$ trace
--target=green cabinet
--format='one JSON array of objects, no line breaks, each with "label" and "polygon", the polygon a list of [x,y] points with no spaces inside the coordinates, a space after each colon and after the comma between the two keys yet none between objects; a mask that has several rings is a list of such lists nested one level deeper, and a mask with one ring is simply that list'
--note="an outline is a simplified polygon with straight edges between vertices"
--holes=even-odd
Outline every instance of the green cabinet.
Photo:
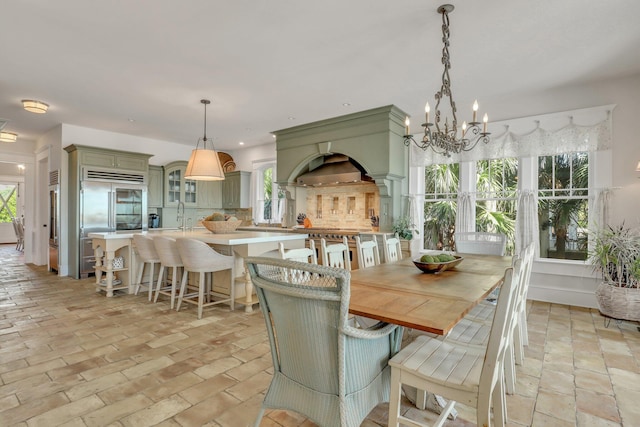
[{"label": "green cabinet", "polygon": [[201,182],[184,178],[185,173],[188,162],[184,161],[175,161],[164,166],[164,206],[177,206],[180,201],[184,203],[186,207],[198,207],[198,193]]},{"label": "green cabinet", "polygon": [[250,207],[250,199],[249,194],[251,173],[243,171],[234,171],[225,173],[225,179],[222,183],[222,196],[223,208],[246,208]]},{"label": "green cabinet", "polygon": [[93,149],[83,149],[80,153],[80,163],[84,165],[108,168],[132,170],[146,172],[148,165],[148,155],[141,156],[132,153],[130,154],[116,153],[101,149],[91,150]]},{"label": "green cabinet", "polygon": [[157,166],[149,165],[148,193],[148,207],[153,207],[157,208],[163,206],[163,187],[164,182],[163,177],[163,170],[161,166]]},{"label": "green cabinet", "polygon": [[222,208],[222,181],[199,181],[198,184],[198,204],[197,202],[199,208]]}]

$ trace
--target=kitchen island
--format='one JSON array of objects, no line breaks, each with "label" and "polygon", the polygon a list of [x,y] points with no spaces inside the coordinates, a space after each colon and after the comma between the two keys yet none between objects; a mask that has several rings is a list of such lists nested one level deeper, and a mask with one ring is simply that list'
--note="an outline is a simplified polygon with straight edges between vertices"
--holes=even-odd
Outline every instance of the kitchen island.
[{"label": "kitchen island", "polygon": [[[135,266],[135,256],[133,252],[133,234],[145,234],[151,236],[160,235],[175,238],[192,238],[205,242],[221,253],[235,256],[238,261],[242,262],[244,271],[245,293],[244,299],[238,299],[236,303],[244,304],[246,312],[252,312],[252,305],[258,302],[253,293],[253,286],[249,272],[244,261],[246,257],[259,255],[278,249],[278,242],[283,242],[286,248],[290,249],[304,247],[307,234],[299,233],[293,233],[254,231],[239,231],[223,234],[215,234],[205,230],[181,231],[169,230],[151,231],[137,232],[102,232],[90,233],[96,261],[96,291],[100,292],[105,289],[107,297],[112,297],[114,290],[128,288],[129,293],[132,293],[134,285],[132,281],[133,273],[131,266]],[[122,256],[124,260],[124,266],[114,268],[113,260]],[[118,280],[113,278],[116,273],[120,275]],[[102,278],[103,272],[106,277]]]}]

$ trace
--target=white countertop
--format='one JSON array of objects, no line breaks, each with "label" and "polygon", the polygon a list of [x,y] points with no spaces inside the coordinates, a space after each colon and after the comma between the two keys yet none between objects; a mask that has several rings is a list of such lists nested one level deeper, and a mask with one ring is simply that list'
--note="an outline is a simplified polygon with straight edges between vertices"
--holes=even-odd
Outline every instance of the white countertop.
[{"label": "white countertop", "polygon": [[148,234],[154,236],[160,235],[175,238],[193,238],[210,244],[231,245],[238,245],[252,243],[262,243],[266,242],[305,239],[309,236],[303,233],[298,233],[255,231],[240,231],[224,234],[215,234],[205,230],[182,231],[170,230],[163,230],[161,231],[147,231],[127,233],[117,232],[97,232],[88,234],[89,238],[106,240],[117,239],[132,239],[134,234]]}]

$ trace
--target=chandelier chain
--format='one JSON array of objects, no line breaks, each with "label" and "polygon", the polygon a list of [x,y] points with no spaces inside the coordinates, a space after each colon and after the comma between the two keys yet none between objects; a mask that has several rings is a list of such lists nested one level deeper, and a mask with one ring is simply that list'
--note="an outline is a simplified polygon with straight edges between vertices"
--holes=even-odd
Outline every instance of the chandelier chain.
[{"label": "chandelier chain", "polygon": [[[448,14],[455,8],[451,5],[443,5],[438,8],[438,13],[442,13],[442,61],[443,69],[440,90],[435,93],[436,104],[435,109],[435,119],[432,124],[429,120],[430,108],[428,102],[425,107],[426,121],[422,125],[424,129],[424,135],[421,142],[416,141],[410,133],[409,118],[406,119],[406,134],[403,142],[407,146],[412,142],[418,147],[424,150],[431,148],[434,152],[448,156],[463,151],[470,151],[481,141],[487,144],[490,140],[490,134],[487,130],[488,119],[486,113],[482,123],[477,120],[477,100],[473,105],[473,119],[470,123],[463,122],[461,136],[458,138],[458,129],[457,108],[452,94],[450,72],[451,64],[449,48],[450,44],[450,23]],[[447,117],[442,124],[441,103],[446,96],[449,100],[452,118],[450,123]]]}]

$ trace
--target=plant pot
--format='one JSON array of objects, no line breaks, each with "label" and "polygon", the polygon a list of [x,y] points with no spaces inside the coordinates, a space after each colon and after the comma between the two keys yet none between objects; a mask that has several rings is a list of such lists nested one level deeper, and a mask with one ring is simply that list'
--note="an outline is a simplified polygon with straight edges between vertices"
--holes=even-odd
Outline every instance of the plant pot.
[{"label": "plant pot", "polygon": [[608,317],[632,321],[640,321],[640,288],[616,287],[605,282],[601,282],[596,289],[595,293],[599,309],[602,314]]}]

